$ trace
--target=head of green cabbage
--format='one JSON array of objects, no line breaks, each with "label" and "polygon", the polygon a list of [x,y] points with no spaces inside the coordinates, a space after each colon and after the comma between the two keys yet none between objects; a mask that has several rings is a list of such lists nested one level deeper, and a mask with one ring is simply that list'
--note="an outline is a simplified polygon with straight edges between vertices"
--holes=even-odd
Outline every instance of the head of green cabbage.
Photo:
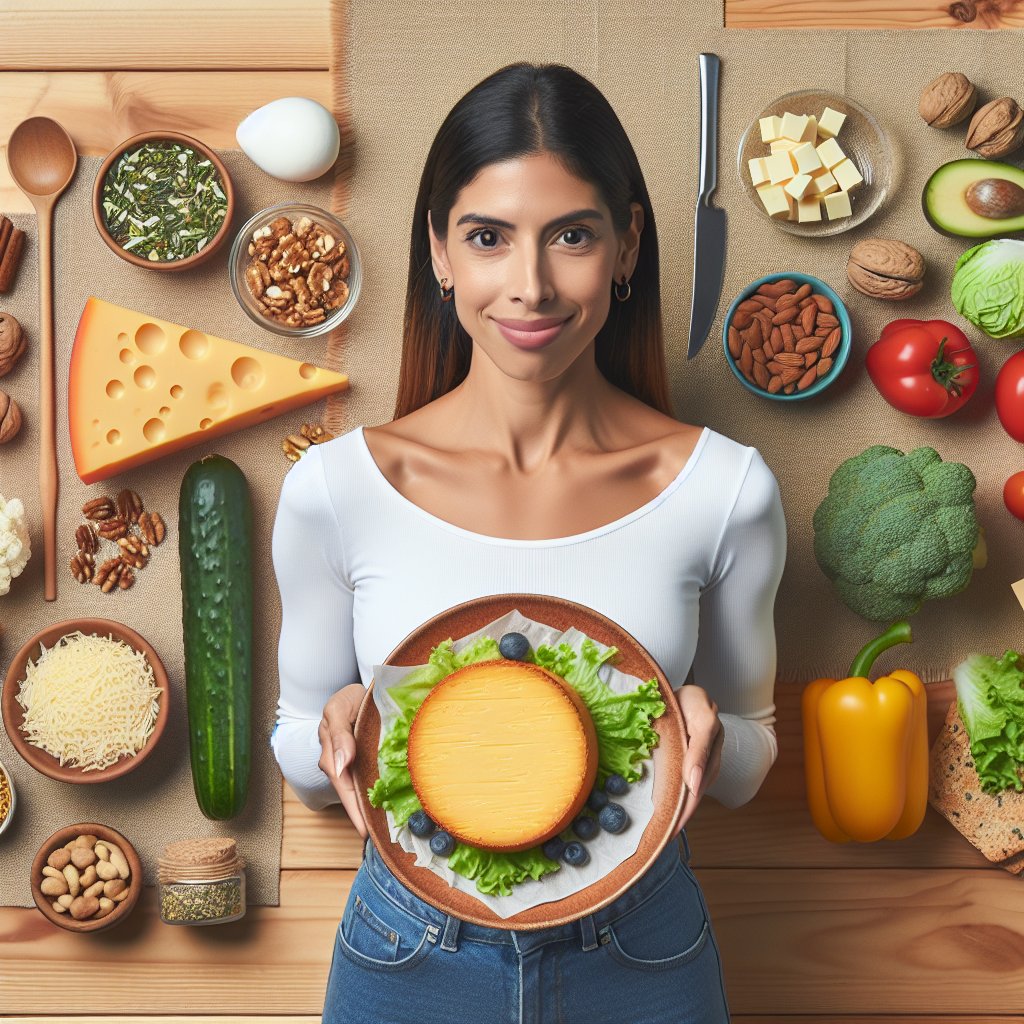
[{"label": "head of green cabbage", "polygon": [[1024,337],[1024,241],[997,239],[985,242],[966,251],[957,262],[951,288],[952,302],[957,311],[992,338],[1013,338]]}]

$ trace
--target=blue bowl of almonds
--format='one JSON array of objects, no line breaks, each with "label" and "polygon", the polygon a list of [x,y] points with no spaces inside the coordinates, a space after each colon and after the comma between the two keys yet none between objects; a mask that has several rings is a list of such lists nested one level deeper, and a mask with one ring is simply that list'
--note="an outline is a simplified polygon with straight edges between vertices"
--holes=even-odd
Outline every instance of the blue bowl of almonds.
[{"label": "blue bowl of almonds", "polygon": [[133,136],[114,149],[100,166],[93,188],[93,217],[100,235],[110,249],[127,262],[145,269],[176,271],[191,269],[207,261],[227,241],[235,204],[234,189],[226,167],[212,149],[190,136],[170,131],[154,131]]}]

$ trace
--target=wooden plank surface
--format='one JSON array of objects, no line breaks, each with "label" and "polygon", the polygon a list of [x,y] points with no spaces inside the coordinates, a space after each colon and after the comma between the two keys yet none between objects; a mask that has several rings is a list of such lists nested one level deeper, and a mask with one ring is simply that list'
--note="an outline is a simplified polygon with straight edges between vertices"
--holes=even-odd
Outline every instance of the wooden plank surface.
[{"label": "wooden plank surface", "polygon": [[749,29],[818,27],[837,29],[871,29],[968,28],[991,29],[1024,27],[1024,4],[1017,0],[900,0],[899,4],[880,0],[732,0],[725,0],[725,25],[729,28]]},{"label": "wooden plank surface", "polygon": [[[918,834],[900,843],[837,846],[821,839],[810,822],[803,795],[798,686],[778,687],[780,758],[755,801],[732,813],[707,800],[689,829],[695,869],[706,894],[722,952],[731,1006],[737,1024],[884,1024],[989,1024],[1023,1020],[1024,892],[1019,879],[994,868],[932,809]],[[82,938],[50,927],[34,909],[0,908],[0,1018],[22,1024],[278,1024],[313,1024],[319,1017],[334,935],[363,848],[339,808],[311,813],[284,787],[281,906],[253,909],[238,923],[211,929],[170,928],[158,920],[155,889],[147,888],[133,917],[113,932]],[[281,95],[307,95],[329,106],[328,0],[311,0],[297,12],[266,0],[0,0],[0,145],[24,117],[45,113],[66,124],[82,154],[102,154],[130,134],[162,126],[193,134],[214,146],[233,147],[235,126],[249,111]],[[960,4],[972,21],[957,21],[946,3],[912,0],[896,5],[877,0],[725,0],[726,25],[736,28],[1004,27],[1024,25],[1024,3]],[[31,209],[8,179],[5,155],[0,152],[0,212]],[[933,736],[950,698],[949,684],[929,688]]]}]

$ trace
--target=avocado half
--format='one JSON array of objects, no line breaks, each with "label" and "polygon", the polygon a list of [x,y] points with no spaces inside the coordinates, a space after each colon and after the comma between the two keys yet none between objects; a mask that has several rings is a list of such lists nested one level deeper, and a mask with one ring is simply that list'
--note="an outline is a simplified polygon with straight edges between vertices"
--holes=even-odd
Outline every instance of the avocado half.
[{"label": "avocado half", "polygon": [[1024,215],[1000,218],[983,217],[972,210],[967,204],[965,196],[969,188],[978,181],[989,179],[1006,179],[1024,188],[1024,170],[1010,164],[980,159],[960,159],[943,164],[929,178],[923,190],[922,203],[925,216],[931,226],[941,233],[955,237],[988,238],[1024,231]]}]

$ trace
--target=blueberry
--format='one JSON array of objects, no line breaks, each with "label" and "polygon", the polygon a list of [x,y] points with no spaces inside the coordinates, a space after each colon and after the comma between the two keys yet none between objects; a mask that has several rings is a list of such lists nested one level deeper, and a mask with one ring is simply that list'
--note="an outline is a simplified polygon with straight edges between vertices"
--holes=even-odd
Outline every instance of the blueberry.
[{"label": "blueberry", "polygon": [[424,810],[418,810],[409,816],[407,823],[410,830],[415,836],[423,838],[428,837],[435,831],[436,825]]},{"label": "blueberry", "polygon": [[543,848],[544,855],[550,859],[556,861],[561,859],[567,845],[563,840],[556,836],[544,843]]},{"label": "blueberry", "polygon": [[499,642],[499,652],[505,659],[523,661],[531,648],[529,642],[523,634],[516,632],[510,632],[503,635]]},{"label": "blueberry", "polygon": [[587,806],[592,810],[596,812],[600,811],[608,802],[608,795],[603,791],[595,788],[591,793],[587,801]]},{"label": "blueberry", "polygon": [[581,840],[588,840],[593,838],[597,835],[599,828],[597,820],[589,816],[580,816],[572,822],[572,830]]},{"label": "blueberry", "polygon": [[455,847],[455,840],[453,836],[446,831],[440,830],[435,833],[431,838],[429,844],[432,852],[439,856],[446,857],[450,856]]},{"label": "blueberry", "polygon": [[606,831],[614,834],[621,833],[628,825],[630,821],[628,813],[622,805],[611,802],[599,813],[599,824]]},{"label": "blueberry", "polygon": [[573,866],[581,866],[586,864],[590,860],[590,856],[584,845],[574,841],[567,844],[563,853],[562,858],[564,862]]},{"label": "blueberry", "polygon": [[604,788],[607,793],[614,796],[621,796],[626,794],[629,789],[629,783],[620,774],[609,774],[606,779]]}]

